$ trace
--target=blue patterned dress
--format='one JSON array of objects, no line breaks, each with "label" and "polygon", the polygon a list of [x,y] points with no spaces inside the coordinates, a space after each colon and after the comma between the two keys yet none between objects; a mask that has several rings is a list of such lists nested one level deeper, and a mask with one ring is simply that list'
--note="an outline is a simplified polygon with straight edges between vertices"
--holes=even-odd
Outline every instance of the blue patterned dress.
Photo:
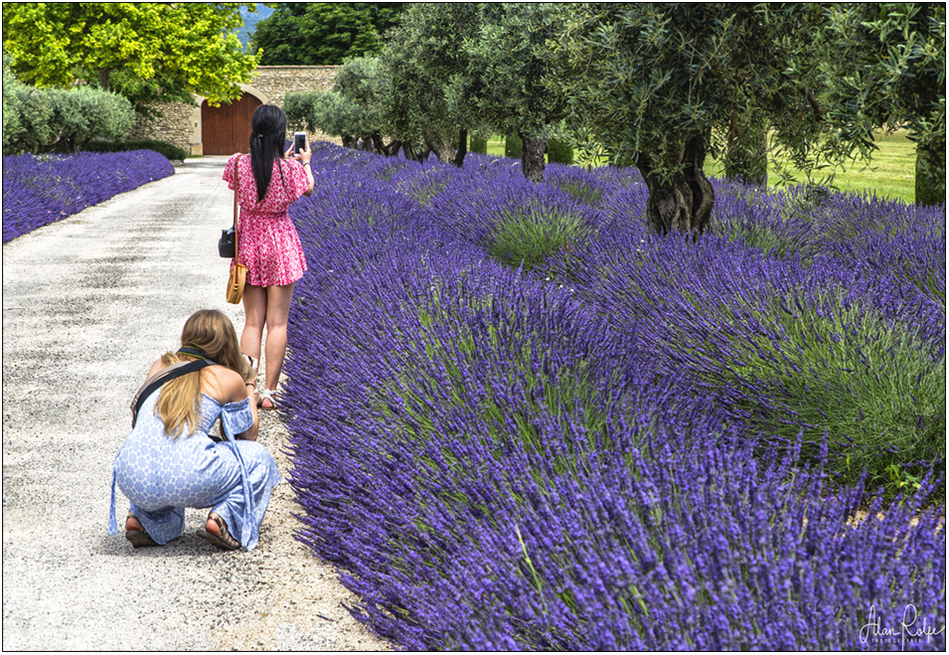
[{"label": "blue patterned dress", "polygon": [[[130,512],[136,516],[149,536],[161,546],[180,536],[184,528],[184,507],[209,508],[225,521],[230,534],[249,550],[258,542],[258,531],[269,502],[272,488],[281,481],[274,459],[264,446],[253,441],[234,440],[233,436],[250,428],[254,422],[249,399],[223,405],[202,393],[201,422],[198,431],[190,436],[173,439],[165,434],[163,421],[153,412],[160,393],[156,390],[144,401],[135,427],[126,439],[114,461],[109,527],[109,534],[116,534],[115,485],[130,499]],[[218,418],[222,417],[223,431],[227,441],[216,442],[208,436],[208,431]]]}]

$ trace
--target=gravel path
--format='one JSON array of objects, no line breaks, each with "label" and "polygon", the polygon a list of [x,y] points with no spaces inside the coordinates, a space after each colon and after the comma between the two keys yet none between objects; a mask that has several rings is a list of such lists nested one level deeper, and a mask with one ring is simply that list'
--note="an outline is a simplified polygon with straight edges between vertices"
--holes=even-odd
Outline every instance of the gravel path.
[{"label": "gravel path", "polygon": [[[112,462],[130,427],[129,401],[158,354],[176,347],[184,320],[199,307],[223,309],[241,332],[244,310],[224,302],[227,262],[217,257],[216,242],[222,228],[231,221],[232,196],[220,178],[225,157],[206,157],[187,161],[172,175],[3,245],[3,306],[3,513],[3,650],[387,650],[392,647],[354,620],[343,606],[358,602],[339,582],[336,570],[292,538],[297,508],[287,483],[276,488],[254,552],[223,553],[194,535],[207,516],[204,510],[187,510],[185,535],[162,548],[133,551],[122,530],[127,501],[117,492],[118,536],[106,535]],[[285,477],[288,465],[283,427],[272,414],[262,413],[260,440],[273,453]]]}]

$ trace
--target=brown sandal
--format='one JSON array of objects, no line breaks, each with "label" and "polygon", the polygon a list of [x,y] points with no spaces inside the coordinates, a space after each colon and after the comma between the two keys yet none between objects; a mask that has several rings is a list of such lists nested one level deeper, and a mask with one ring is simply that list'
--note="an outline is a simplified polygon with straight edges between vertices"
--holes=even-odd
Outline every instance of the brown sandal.
[{"label": "brown sandal", "polygon": [[208,520],[213,520],[217,525],[221,532],[220,536],[209,532],[205,529],[199,529],[196,534],[203,539],[224,550],[238,550],[242,545],[232,537],[228,532],[226,524],[222,518],[214,513],[208,515]]},{"label": "brown sandal", "polygon": [[131,542],[133,548],[152,547],[160,546],[145,531],[140,521],[133,514],[129,513],[127,517],[126,526],[128,523],[128,519],[133,519],[139,525],[139,529],[130,530],[126,529],[126,539]]}]

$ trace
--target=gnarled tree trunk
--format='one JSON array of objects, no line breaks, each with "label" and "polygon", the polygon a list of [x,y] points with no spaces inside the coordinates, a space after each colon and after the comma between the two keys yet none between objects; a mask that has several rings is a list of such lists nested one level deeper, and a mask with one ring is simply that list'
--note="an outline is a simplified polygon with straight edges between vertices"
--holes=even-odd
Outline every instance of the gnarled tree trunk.
[{"label": "gnarled tree trunk", "polygon": [[387,156],[391,156],[397,154],[402,142],[398,140],[394,139],[388,144],[385,144],[382,135],[375,131],[371,136],[374,151],[378,154]]},{"label": "gnarled tree trunk", "polygon": [[522,133],[518,133],[523,145],[521,155],[522,171],[526,178],[534,183],[543,181],[545,165],[545,156],[547,145],[547,139],[529,136]]},{"label": "gnarled tree trunk", "polygon": [[434,152],[439,161],[444,163],[448,163],[453,161],[455,153],[454,148],[440,137],[436,139],[426,139],[426,145],[430,152]]},{"label": "gnarled tree trunk", "polygon": [[416,145],[409,141],[404,141],[402,144],[402,149],[406,159],[422,163],[426,161],[431,152],[431,148],[428,145],[422,144],[417,152]]},{"label": "gnarled tree trunk", "polygon": [[467,145],[468,133],[466,129],[460,129],[459,134],[458,148],[457,148],[452,160],[453,164],[459,168],[463,166],[463,162],[468,150]]},{"label": "gnarled tree trunk", "polygon": [[637,166],[645,178],[649,193],[646,205],[647,222],[651,233],[662,236],[673,230],[691,233],[695,235],[702,234],[708,229],[714,198],[714,191],[703,170],[705,155],[705,142],[702,137],[688,139],[682,150],[683,172],[668,180],[661,180],[644,154]]}]

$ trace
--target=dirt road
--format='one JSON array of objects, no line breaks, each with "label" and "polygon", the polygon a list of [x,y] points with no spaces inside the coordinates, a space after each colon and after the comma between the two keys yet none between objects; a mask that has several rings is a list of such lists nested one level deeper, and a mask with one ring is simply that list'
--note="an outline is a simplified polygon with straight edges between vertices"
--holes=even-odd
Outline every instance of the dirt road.
[{"label": "dirt road", "polygon": [[[118,493],[119,535],[106,535],[112,461],[130,427],[129,401],[158,354],[177,347],[182,323],[196,308],[222,308],[241,332],[244,310],[224,302],[228,262],[217,257],[216,238],[231,219],[231,196],[221,178],[225,157],[188,159],[173,176],[147,185],[8,243],[2,249],[3,285],[3,436],[3,650],[378,650],[390,647],[354,620],[343,606],[357,602],[339,583],[335,570],[291,537],[297,525],[289,484],[277,486],[254,552],[222,553],[194,535],[207,516],[204,510],[188,510],[185,535],[162,548],[133,550],[120,529],[128,502]],[[282,427],[273,414],[263,414],[260,440],[275,456],[283,474],[287,470]]]}]

